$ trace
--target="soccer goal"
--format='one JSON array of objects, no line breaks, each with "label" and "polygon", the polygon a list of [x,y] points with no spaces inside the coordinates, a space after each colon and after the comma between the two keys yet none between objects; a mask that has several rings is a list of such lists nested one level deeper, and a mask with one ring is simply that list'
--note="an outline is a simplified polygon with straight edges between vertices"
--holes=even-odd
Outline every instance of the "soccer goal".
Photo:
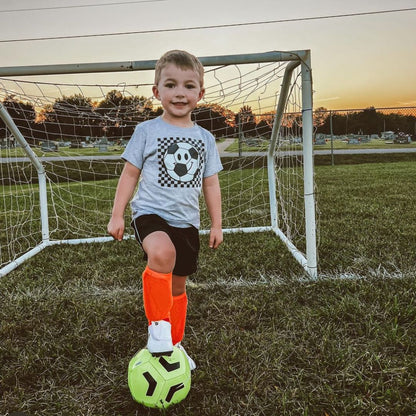
[{"label": "soccer goal", "polygon": [[[58,244],[73,244],[111,241],[106,231],[118,178],[123,165],[120,156],[137,123],[161,115],[160,103],[152,97],[153,71],[156,61],[139,61],[0,68],[0,140],[1,150],[0,277],[6,274],[45,248]],[[195,121],[212,132],[216,138],[224,168],[220,175],[223,200],[224,233],[247,232],[271,232],[281,238],[296,259],[311,277],[317,277],[316,211],[312,138],[313,125],[312,108],[312,82],[309,50],[240,55],[200,57],[205,69],[206,93],[193,115]],[[209,227],[208,219],[202,210],[201,233],[206,233]]]}]

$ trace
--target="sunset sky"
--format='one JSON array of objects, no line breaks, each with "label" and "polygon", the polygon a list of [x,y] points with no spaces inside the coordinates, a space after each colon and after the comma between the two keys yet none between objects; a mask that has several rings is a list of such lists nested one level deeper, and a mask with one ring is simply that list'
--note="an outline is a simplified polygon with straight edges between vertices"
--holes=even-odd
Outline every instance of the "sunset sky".
[{"label": "sunset sky", "polygon": [[[291,2],[278,0],[258,0],[254,1],[224,0],[40,0],[34,2],[30,0],[0,0],[0,53],[2,66],[12,66],[156,59],[168,49],[186,49],[198,56],[204,56],[306,49],[311,49],[314,87],[314,107],[325,107],[329,109],[347,109],[352,108],[416,106],[416,10],[399,11],[387,13],[373,13],[381,11],[416,8],[416,0],[313,0],[299,0]],[[370,12],[373,14],[338,17],[329,17]],[[240,24],[255,24],[210,28],[202,27]],[[35,38],[67,37],[65,39],[35,40]],[[168,31],[162,30],[194,28],[192,30]],[[120,35],[121,32],[143,32]],[[81,37],[85,35],[101,35],[92,37]]]}]

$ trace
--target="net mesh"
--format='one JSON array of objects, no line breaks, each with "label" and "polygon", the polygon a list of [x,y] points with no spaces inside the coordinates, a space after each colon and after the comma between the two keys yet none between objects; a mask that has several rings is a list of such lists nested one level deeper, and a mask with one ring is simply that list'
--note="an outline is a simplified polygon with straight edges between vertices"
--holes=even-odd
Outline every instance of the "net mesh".
[{"label": "net mesh", "polygon": [[[83,239],[106,236],[106,226],[110,216],[117,181],[123,166],[120,156],[137,123],[159,116],[162,111],[159,102],[150,96],[152,83],[151,71],[143,71],[133,75],[124,73],[94,75],[94,82],[86,75],[31,77],[23,79],[0,79],[0,100],[46,170],[49,230],[51,240]],[[266,160],[282,79],[286,63],[271,63],[221,66],[206,69],[205,80],[206,94],[193,113],[193,120],[216,136],[224,170],[220,175],[223,203],[223,225],[225,229],[235,229],[270,226],[270,202]],[[4,122],[0,119],[1,171],[1,202],[0,207],[1,267],[42,242],[38,178],[36,170],[15,138]],[[279,225],[285,233],[300,249],[304,249],[304,226],[300,78],[298,73],[294,73],[282,123],[274,149]],[[209,220],[203,208],[201,214],[201,230],[209,229]],[[67,82],[72,76],[77,82]],[[126,222],[131,218],[127,210]]]}]

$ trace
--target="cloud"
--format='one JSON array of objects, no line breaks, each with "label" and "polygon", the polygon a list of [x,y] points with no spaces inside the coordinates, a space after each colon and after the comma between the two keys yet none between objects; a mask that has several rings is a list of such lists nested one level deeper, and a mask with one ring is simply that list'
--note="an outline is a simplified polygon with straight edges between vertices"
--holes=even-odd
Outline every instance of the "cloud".
[{"label": "cloud", "polygon": [[319,102],[334,101],[339,100],[342,98],[338,96],[335,97],[331,97],[316,99],[314,99],[315,102]]},{"label": "cloud", "polygon": [[413,100],[411,101],[406,102],[400,101],[397,103],[401,106],[416,106],[416,100]]}]

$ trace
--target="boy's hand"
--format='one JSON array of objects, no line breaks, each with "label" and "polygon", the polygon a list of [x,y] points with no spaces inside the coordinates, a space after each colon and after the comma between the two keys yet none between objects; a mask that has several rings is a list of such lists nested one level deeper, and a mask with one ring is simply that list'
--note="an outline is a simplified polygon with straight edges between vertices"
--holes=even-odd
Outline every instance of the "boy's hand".
[{"label": "boy's hand", "polygon": [[210,231],[209,240],[209,247],[213,249],[215,249],[219,247],[219,246],[223,241],[223,235],[222,228],[217,228],[211,227]]},{"label": "boy's hand", "polygon": [[108,224],[107,229],[108,233],[115,239],[119,241],[123,239],[124,230],[125,226],[124,222],[124,218],[115,217],[111,217],[111,218]]}]

